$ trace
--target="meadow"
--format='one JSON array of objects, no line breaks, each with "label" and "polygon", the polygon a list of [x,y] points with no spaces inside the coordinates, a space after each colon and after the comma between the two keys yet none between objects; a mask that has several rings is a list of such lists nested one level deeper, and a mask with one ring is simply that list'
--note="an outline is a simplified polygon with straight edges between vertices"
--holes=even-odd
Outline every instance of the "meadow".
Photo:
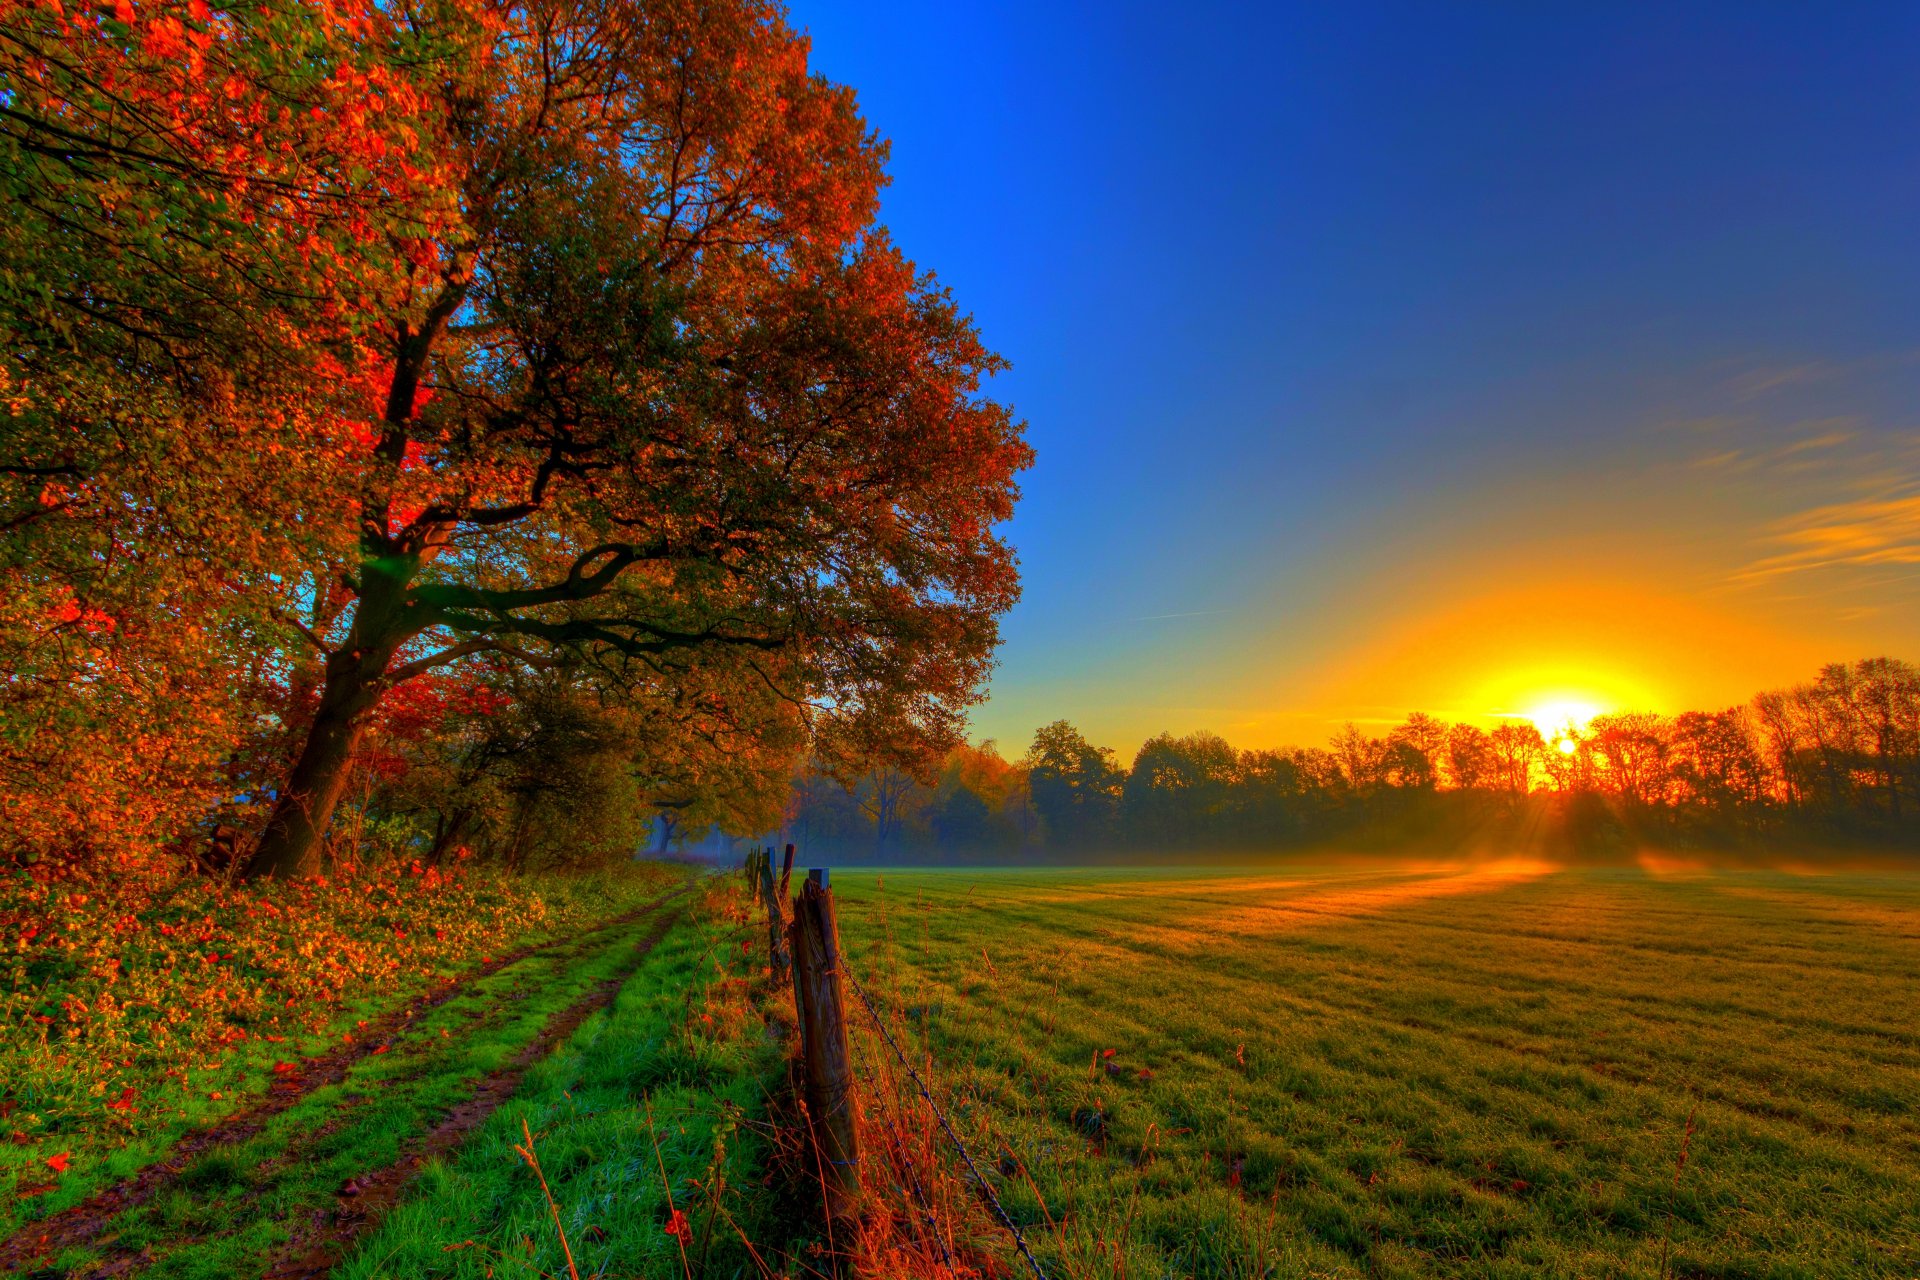
[{"label": "meadow", "polygon": [[[1474,868],[1193,873],[1054,871],[863,872],[836,876],[843,935],[856,974],[890,1005],[965,1139],[1050,1275],[1084,1277],[1916,1277],[1920,1258],[1920,877],[1553,868],[1511,863]],[[869,1031],[856,1047],[870,1061],[885,1054]]]},{"label": "meadow", "polygon": [[[252,1109],[195,1139],[191,1117],[136,1110],[150,1133],[93,1133],[56,1190],[16,1202],[24,1227],[1,1247],[0,1262],[40,1276],[295,1277],[767,1277],[849,1275],[1003,1277],[1029,1274],[856,994],[864,989],[1052,1279],[1209,1277],[1916,1277],[1920,1258],[1920,877],[1554,869],[1538,863],[1418,869],[1371,864],[1320,871],[976,870],[838,873],[833,877],[850,976],[867,1203],[859,1241],[822,1238],[814,1171],[792,1097],[791,990],[765,970],[765,925],[735,876],[708,878],[551,944],[499,957],[412,1011],[343,1040],[380,1039],[357,1055],[302,1041],[298,1071],[283,1078],[253,1063]],[[83,1222],[40,1216],[96,1192],[109,1198]]]}]

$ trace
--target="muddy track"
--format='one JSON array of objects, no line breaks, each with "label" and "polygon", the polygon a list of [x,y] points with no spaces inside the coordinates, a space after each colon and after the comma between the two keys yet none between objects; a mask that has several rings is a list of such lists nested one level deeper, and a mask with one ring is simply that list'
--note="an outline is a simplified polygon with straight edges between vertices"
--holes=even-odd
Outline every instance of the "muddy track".
[{"label": "muddy track", "polygon": [[[353,1041],[301,1061],[299,1074],[276,1080],[269,1095],[212,1125],[183,1135],[163,1156],[131,1176],[44,1220],[24,1224],[0,1243],[0,1272],[12,1274],[63,1248],[93,1242],[115,1217],[144,1203],[171,1186],[196,1157],[214,1148],[243,1142],[257,1134],[271,1118],[293,1106],[313,1090],[343,1081],[354,1065],[400,1034],[419,1018],[458,995],[475,982],[529,958],[555,952],[592,950],[607,932],[641,921],[694,888],[692,880],[583,934],[523,947],[503,954],[416,997],[359,1028]],[[636,966],[665,930],[662,926],[634,956]],[[598,996],[598,989],[579,1003],[584,1005]],[[540,1044],[548,1036],[545,1029],[533,1044]],[[572,1008],[555,1015],[556,1020],[572,1013]],[[592,1004],[580,1018],[600,1007]],[[621,981],[633,970],[624,968]]]},{"label": "muddy track", "polygon": [[539,1034],[505,1066],[482,1079],[471,1095],[448,1112],[433,1128],[413,1139],[399,1160],[355,1179],[338,1193],[332,1209],[315,1211],[304,1224],[294,1228],[292,1239],[263,1273],[263,1280],[323,1280],[362,1235],[373,1228],[399,1203],[407,1187],[427,1161],[454,1153],[468,1136],[517,1093],[526,1071],[567,1039],[591,1015],[609,1005],[679,918],[679,911],[667,914],[638,946],[619,974],[602,982],[575,1003],[552,1016]]}]

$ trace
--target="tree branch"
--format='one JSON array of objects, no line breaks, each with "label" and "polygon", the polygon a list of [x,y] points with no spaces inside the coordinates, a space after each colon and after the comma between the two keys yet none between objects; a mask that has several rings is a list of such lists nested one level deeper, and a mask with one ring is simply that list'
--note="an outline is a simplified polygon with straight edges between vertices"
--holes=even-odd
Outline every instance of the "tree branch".
[{"label": "tree branch", "polygon": [[590,599],[608,590],[621,573],[636,562],[665,558],[669,548],[664,539],[642,550],[626,543],[606,543],[589,549],[578,556],[562,582],[544,587],[496,590],[451,583],[422,583],[411,589],[411,600],[443,617],[456,610],[477,610],[502,616],[519,609]]},{"label": "tree branch", "polygon": [[547,669],[555,665],[551,660],[491,638],[482,638],[457,643],[435,653],[389,670],[384,678],[389,682],[396,684],[475,653],[490,652],[506,653],[536,668]]},{"label": "tree branch", "polygon": [[295,617],[279,609],[273,609],[273,616],[295,629],[315,647],[321,654],[331,657],[335,652],[334,648],[328,645],[315,631]]}]

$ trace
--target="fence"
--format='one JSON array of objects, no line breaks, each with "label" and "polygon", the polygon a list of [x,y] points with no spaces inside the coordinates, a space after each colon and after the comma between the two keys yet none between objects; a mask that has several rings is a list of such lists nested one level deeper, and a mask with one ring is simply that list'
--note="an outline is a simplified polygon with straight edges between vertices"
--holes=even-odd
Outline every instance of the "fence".
[{"label": "fence", "polygon": [[[789,843],[778,880],[772,871],[772,848],[751,850],[745,867],[749,886],[761,899],[768,916],[770,966],[777,977],[790,970],[793,982],[810,1136],[820,1168],[830,1235],[845,1236],[856,1223],[861,1186],[858,1136],[855,1124],[854,1073],[846,1020],[846,988],[850,985],[872,1027],[901,1067],[965,1167],[972,1182],[1036,1278],[1049,1280],[1020,1230],[919,1073],[905,1055],[868,992],[841,953],[834,903],[826,869],[811,870],[797,897],[789,900],[786,891],[796,849]],[[931,1199],[910,1172],[911,1189],[928,1221],[949,1271],[957,1274],[954,1259],[934,1223]]]}]

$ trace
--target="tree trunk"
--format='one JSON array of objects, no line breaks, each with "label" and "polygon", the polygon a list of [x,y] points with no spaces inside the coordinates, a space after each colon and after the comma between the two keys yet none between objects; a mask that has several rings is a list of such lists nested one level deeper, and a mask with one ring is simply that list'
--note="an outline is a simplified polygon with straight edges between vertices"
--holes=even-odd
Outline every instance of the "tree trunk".
[{"label": "tree trunk", "polygon": [[[429,535],[408,546],[388,540],[390,492],[374,488],[362,497],[361,565],[347,643],[326,658],[320,699],[297,760],[245,872],[248,879],[300,877],[316,872],[327,827],[347,784],[364,719],[379,700],[390,662],[402,645],[425,629],[415,605],[407,600],[407,587],[439,542]],[[466,286],[449,278],[419,329],[402,329],[385,410],[378,456],[397,470],[403,460],[422,376],[441,329],[465,298]],[[320,630],[344,609],[347,598],[329,583],[322,588],[313,616]]]},{"label": "tree trunk", "polygon": [[347,654],[333,654],[328,660],[324,688],[301,751],[245,872],[248,879],[301,877],[316,872],[326,829],[348,782],[364,716],[377,700],[377,683],[386,661],[383,653],[377,667],[365,658],[355,660]]},{"label": "tree trunk", "polygon": [[455,847],[456,842],[463,839],[471,826],[475,811],[469,807],[462,806],[449,814],[443,813],[438,816],[437,831],[428,855],[428,862],[432,865],[441,865],[449,850]]}]

